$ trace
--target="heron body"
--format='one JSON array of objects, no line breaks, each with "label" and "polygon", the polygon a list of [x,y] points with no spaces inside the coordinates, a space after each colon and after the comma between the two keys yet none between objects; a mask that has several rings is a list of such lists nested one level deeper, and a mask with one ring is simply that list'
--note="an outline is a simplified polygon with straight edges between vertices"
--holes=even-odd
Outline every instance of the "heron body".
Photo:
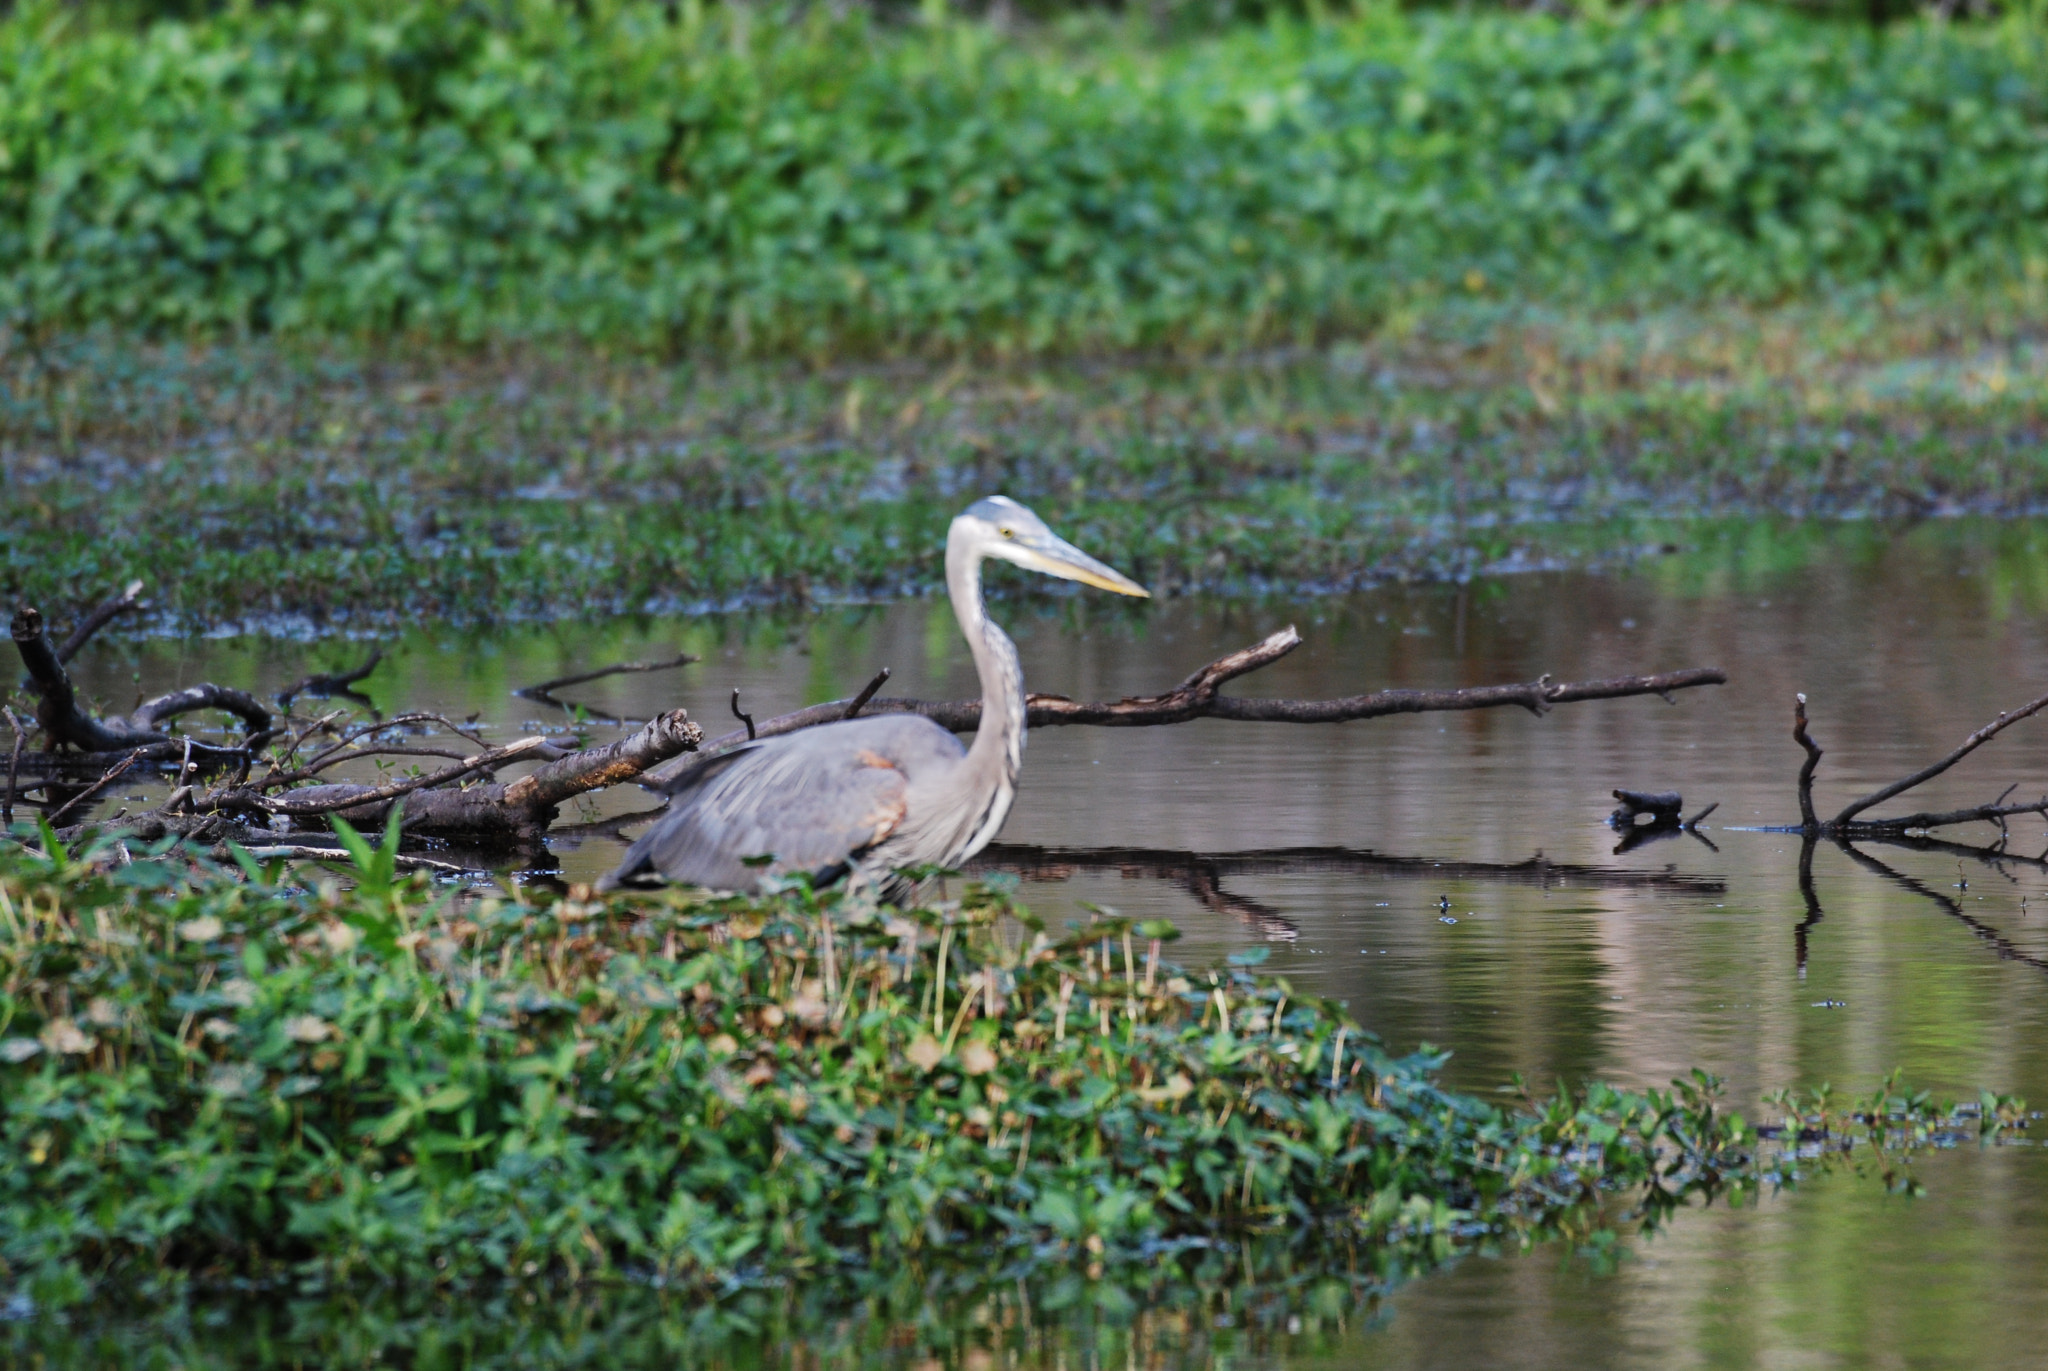
[{"label": "heron body", "polygon": [[849,720],[753,742],[710,760],[681,778],[665,815],[633,845],[605,885],[639,884],[657,878],[723,890],[756,891],[769,879],[803,874],[819,887],[844,878],[897,898],[907,891],[903,868],[957,865],[984,847],[1000,829],[1014,800],[1026,729],[1026,700],[1021,667],[1012,641],[987,615],[981,588],[981,564],[989,556],[1121,593],[1144,596],[1144,589],[1055,536],[1030,510],[1002,496],[981,500],[953,521],[946,546],[946,570],[950,601],[974,660],[983,695],[982,717],[970,746],[921,715],[897,714]]}]

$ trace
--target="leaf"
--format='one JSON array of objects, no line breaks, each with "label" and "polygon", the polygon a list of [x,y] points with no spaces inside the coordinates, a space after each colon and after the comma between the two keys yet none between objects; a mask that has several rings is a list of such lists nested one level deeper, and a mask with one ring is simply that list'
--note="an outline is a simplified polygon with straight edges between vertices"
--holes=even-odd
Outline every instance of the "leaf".
[{"label": "leaf", "polygon": [[447,1113],[461,1108],[470,1103],[474,1097],[474,1091],[468,1087],[459,1085],[448,1085],[437,1089],[423,1101],[422,1108],[428,1113]]}]

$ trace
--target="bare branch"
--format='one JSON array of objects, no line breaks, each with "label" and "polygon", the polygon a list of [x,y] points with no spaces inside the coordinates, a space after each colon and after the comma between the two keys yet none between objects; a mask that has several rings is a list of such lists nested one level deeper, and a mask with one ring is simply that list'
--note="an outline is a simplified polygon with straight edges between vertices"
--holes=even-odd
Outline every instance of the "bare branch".
[{"label": "bare branch", "polygon": [[[1078,702],[1057,695],[1033,694],[1027,697],[1027,726],[1089,725],[1119,727],[1169,725],[1204,717],[1253,722],[1336,723],[1400,714],[1520,706],[1540,715],[1558,703],[1654,694],[1726,682],[1725,672],[1711,668],[1565,684],[1552,683],[1547,676],[1535,682],[1438,691],[1392,690],[1332,700],[1250,699],[1219,694],[1221,685],[1284,658],[1302,641],[1292,626],[1251,646],[1211,662],[1162,695],[1107,702]],[[663,790],[680,783],[698,766],[758,737],[772,737],[844,719],[852,701],[834,701],[794,711],[715,738],[690,757],[647,772],[641,784]],[[865,701],[862,714],[914,713],[955,732],[970,732],[980,724],[980,700],[928,701],[884,697]]]},{"label": "bare branch", "polygon": [[55,655],[59,664],[67,664],[100,629],[120,615],[138,607],[144,582],[138,579],[132,581],[119,593],[106,599],[79,622],[55,650]]},{"label": "bare branch", "polygon": [[847,720],[856,717],[874,696],[879,689],[891,676],[891,669],[885,666],[863,688],[848,705],[842,717]]},{"label": "bare branch", "polygon": [[1806,758],[1798,777],[1798,798],[1803,826],[1808,832],[1819,828],[1812,800],[1813,775],[1824,753],[1809,735],[1806,711],[1806,696],[1801,693],[1796,696],[1793,738],[1805,750]]},{"label": "bare branch", "polygon": [[253,738],[269,731],[272,720],[271,711],[246,692],[208,683],[202,683],[163,695],[143,703],[129,716],[129,727],[137,733],[160,732],[167,721],[184,714],[206,709],[215,709],[234,714],[244,722],[246,732]]},{"label": "bare branch", "polygon": [[2047,694],[2017,709],[2002,713],[1994,720],[1966,738],[1963,743],[1940,760],[1845,807],[1830,822],[1832,827],[1848,826],[1855,816],[1941,774],[2008,727],[2032,716],[2048,706]]},{"label": "bare branch", "polygon": [[666,712],[628,737],[605,746],[581,750],[543,767],[505,786],[504,802],[525,809],[553,808],[574,795],[620,783],[642,774],[647,768],[692,749],[701,742],[702,732],[681,709]]}]

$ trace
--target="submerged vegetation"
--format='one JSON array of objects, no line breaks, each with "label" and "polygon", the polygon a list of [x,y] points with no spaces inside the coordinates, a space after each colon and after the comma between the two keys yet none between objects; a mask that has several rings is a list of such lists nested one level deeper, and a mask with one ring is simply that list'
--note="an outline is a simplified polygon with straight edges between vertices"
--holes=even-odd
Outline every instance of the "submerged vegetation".
[{"label": "submerged vegetation", "polygon": [[1056,25],[1020,34],[969,20],[896,25],[823,6],[768,10],[619,0],[597,3],[356,0],[224,8],[186,22],[130,24],[35,0],[0,20],[0,310],[29,327],[105,322],[148,329],[396,334],[478,340],[572,335],[640,348],[808,355],[1238,348],[1368,331],[1455,296],[1624,304],[1730,294],[1764,302],[1842,288],[1974,282],[2036,290],[2048,269],[2047,44],[2029,6],[1992,25],[1910,20],[1877,30],[1752,5],[1593,6],[1577,16],[1365,5],[1342,19],[1272,21],[1163,44],[1141,26]]},{"label": "submerged vegetation", "polygon": [[1775,1144],[1719,1104],[1708,1076],[1639,1095],[1598,1086],[1503,1106],[1443,1089],[1433,1052],[1394,1057],[1342,1011],[1252,972],[1253,956],[1195,974],[1160,959],[1173,929],[1108,917],[1052,935],[996,888],[900,913],[792,892],[753,903],[676,893],[628,901],[450,889],[394,875],[391,853],[343,831],[356,854],[352,885],[296,886],[283,866],[177,848],[5,846],[0,858],[0,1282],[39,1309],[127,1291],[152,1299],[264,1281],[343,1291],[360,1285],[557,1287],[625,1281],[708,1293],[820,1277],[883,1290],[905,1269],[966,1271],[988,1285],[1052,1273],[1198,1276],[1210,1266],[1354,1273],[1353,1283],[1382,1283],[1458,1249],[1598,1230],[1603,1197],[1625,1191],[1651,1220],[1693,1195],[1735,1203],[1796,1178],[1801,1156],[1874,1158],[1894,1187],[1911,1186],[1899,1154],[1933,1139],[2026,1126],[2023,1105],[1994,1098],[1962,1114],[1890,1087],[1846,1115],[1823,1095],[1791,1103]]},{"label": "submerged vegetation", "polygon": [[1623,323],[1475,310],[1406,336],[1308,354],[1197,365],[852,368],[702,367],[524,351],[490,358],[307,344],[141,345],[121,333],[72,334],[0,359],[0,594],[39,605],[58,623],[134,576],[146,579],[161,632],[240,623],[281,630],[372,628],[428,616],[461,623],[918,593],[935,586],[946,521],[972,498],[1003,490],[1161,592],[1315,594],[1386,580],[1604,560],[1709,537],[1700,515],[2022,513],[2048,502],[2048,363],[2018,308],[1907,303],[1892,307],[1661,314]]}]

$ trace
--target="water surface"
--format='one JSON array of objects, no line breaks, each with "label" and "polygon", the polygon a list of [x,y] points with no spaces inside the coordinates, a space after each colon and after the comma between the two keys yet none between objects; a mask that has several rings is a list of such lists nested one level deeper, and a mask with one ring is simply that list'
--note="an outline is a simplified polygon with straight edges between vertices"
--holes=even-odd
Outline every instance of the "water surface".
[{"label": "water surface", "polygon": [[[1737,530],[1614,574],[1545,573],[1286,604],[1000,605],[1034,688],[1087,699],[1151,692],[1291,621],[1306,641],[1292,656],[1232,687],[1242,693],[1306,697],[1721,665],[1730,685],[1642,699],[1312,726],[1201,722],[1167,729],[1048,729],[1032,734],[1018,804],[986,866],[1021,874],[1027,902],[1050,918],[1084,917],[1087,903],[1176,921],[1194,963],[1257,946],[1301,989],[1338,998],[1393,1046],[1442,1045],[1454,1083],[1485,1091],[1521,1075],[1652,1087],[1693,1066],[1719,1073],[1745,1111],[1770,1089],[1823,1082],[1864,1092],[1897,1065],[1913,1083],[1968,1097],[1984,1086],[2048,1102],[2048,867],[1894,848],[1815,854],[1811,907],[1798,881],[1798,839],[1748,828],[1796,821],[1791,701],[1809,695],[1824,812],[1943,753],[1996,714],[2048,691],[2048,582],[2030,525],[1946,522],[1913,529]],[[1253,1339],[1210,1329],[1167,1359],[1202,1364],[1574,1367],[2034,1365],[2048,1327],[2048,1156],[2026,1147],[1944,1154],[1921,1164],[1922,1200],[1842,1176],[1744,1212],[1698,1211],[1628,1249],[1613,1271],[1548,1249],[1517,1258],[1473,1257],[1403,1288],[1374,1313]],[[595,715],[637,720],[680,703],[714,733],[730,727],[730,690],[757,716],[850,694],[886,665],[892,694],[971,695],[973,669],[943,603],[827,609],[794,619],[619,621],[483,636],[408,635],[364,688],[378,706],[474,715],[494,740],[573,721],[509,693],[517,685],[606,662],[693,650],[704,660],[672,673],[617,677],[565,692]],[[204,678],[269,690],[358,649],[234,640],[95,648],[78,666],[87,688],[115,702]],[[2048,791],[2048,719],[2020,726],[1912,798],[1919,809]],[[1613,787],[1683,791],[1689,811],[1718,804],[1702,831],[1624,851],[1604,821]],[[567,880],[593,879],[618,858],[618,842],[597,836],[537,855],[529,865]],[[632,790],[604,795],[564,821],[622,813],[652,803]],[[2048,829],[2029,818],[2013,824],[2012,850],[2042,854]]]}]

